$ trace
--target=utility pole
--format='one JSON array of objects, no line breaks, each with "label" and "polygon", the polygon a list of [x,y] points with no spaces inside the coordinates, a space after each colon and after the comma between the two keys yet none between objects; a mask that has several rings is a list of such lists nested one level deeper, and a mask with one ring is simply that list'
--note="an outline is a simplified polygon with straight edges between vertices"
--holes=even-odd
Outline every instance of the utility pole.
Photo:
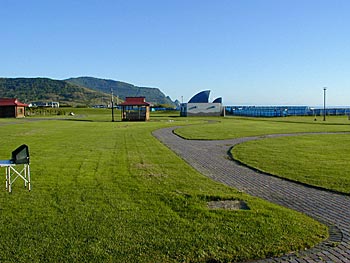
[{"label": "utility pole", "polygon": [[113,94],[113,90],[111,87],[111,100],[112,114],[112,122],[114,122],[114,99]]},{"label": "utility pole", "polygon": [[324,87],[323,89],[324,93],[323,96],[324,94],[323,98],[324,96],[324,102],[323,105],[324,103],[323,116],[323,121],[326,121],[326,89],[328,88]]}]

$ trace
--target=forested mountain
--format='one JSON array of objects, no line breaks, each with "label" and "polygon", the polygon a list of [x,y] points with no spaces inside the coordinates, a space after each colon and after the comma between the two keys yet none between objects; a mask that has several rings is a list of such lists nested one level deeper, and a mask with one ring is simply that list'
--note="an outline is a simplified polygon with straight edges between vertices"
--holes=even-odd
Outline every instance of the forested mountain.
[{"label": "forested mountain", "polygon": [[106,93],[110,93],[113,88],[113,93],[123,100],[128,96],[144,96],[146,99],[146,101],[155,104],[165,104],[175,106],[175,104],[169,97],[164,95],[158,88],[140,87],[127,83],[118,81],[101,79],[90,77],[80,77],[76,78],[71,78],[66,80],[67,82],[77,84],[97,91],[101,91]]},{"label": "forested mountain", "polygon": [[17,98],[22,102],[29,103],[35,101],[58,101],[62,105],[76,106],[80,105],[85,106],[101,103],[101,100],[110,100],[109,94],[106,94],[100,91],[96,91],[74,84],[63,81],[44,78],[0,78],[0,97],[7,98]]},{"label": "forested mountain", "polygon": [[47,78],[0,78],[0,98],[18,98],[21,102],[28,103],[39,101],[49,102],[50,101],[58,101],[61,106],[91,106],[97,104],[109,104],[111,100],[111,87],[114,91],[114,95],[120,97],[123,101],[126,96],[145,96],[147,101],[156,104],[166,104],[173,105],[175,104],[158,89],[154,88],[145,88],[139,87],[126,83],[110,80],[105,80],[87,77],[83,77],[81,78],[74,78],[67,80],[55,80]]}]

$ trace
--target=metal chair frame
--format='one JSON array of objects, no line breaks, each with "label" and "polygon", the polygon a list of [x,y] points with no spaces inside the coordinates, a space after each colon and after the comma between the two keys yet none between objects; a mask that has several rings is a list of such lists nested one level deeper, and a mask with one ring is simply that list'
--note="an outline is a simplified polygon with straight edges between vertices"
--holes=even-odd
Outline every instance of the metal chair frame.
[{"label": "metal chair frame", "polygon": [[[30,165],[29,167],[29,151],[27,145],[22,145],[12,152],[12,159],[8,160],[0,160],[0,166],[5,168],[6,177],[6,181],[5,186],[7,191],[11,193],[12,191],[12,184],[20,177],[24,182],[24,187],[31,191]],[[19,168],[16,169],[16,166],[19,166]]]}]

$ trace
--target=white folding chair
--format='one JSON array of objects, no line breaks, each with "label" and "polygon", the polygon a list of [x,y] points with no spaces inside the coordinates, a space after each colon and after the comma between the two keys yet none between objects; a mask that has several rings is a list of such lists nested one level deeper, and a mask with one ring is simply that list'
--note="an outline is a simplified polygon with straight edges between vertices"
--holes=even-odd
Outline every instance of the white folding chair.
[{"label": "white folding chair", "polygon": [[23,144],[16,149],[12,152],[12,158],[9,160],[0,160],[0,167],[5,167],[6,179],[6,188],[10,193],[12,190],[12,184],[19,178],[23,179],[25,188],[26,186],[30,192],[31,188],[30,175],[29,156],[29,150],[27,145]]}]

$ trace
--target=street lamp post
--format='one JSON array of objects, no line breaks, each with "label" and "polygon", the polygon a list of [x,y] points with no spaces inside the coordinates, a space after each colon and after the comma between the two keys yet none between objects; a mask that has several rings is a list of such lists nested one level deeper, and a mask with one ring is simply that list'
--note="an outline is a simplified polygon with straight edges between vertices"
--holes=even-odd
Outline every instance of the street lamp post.
[{"label": "street lamp post", "polygon": [[324,103],[323,116],[323,121],[327,120],[326,119],[326,89],[328,88],[324,87],[323,89],[324,93],[323,96],[324,94],[324,102],[323,105]]},{"label": "street lamp post", "polygon": [[114,122],[114,101],[113,90],[111,87],[111,102],[112,116],[112,122]]}]

